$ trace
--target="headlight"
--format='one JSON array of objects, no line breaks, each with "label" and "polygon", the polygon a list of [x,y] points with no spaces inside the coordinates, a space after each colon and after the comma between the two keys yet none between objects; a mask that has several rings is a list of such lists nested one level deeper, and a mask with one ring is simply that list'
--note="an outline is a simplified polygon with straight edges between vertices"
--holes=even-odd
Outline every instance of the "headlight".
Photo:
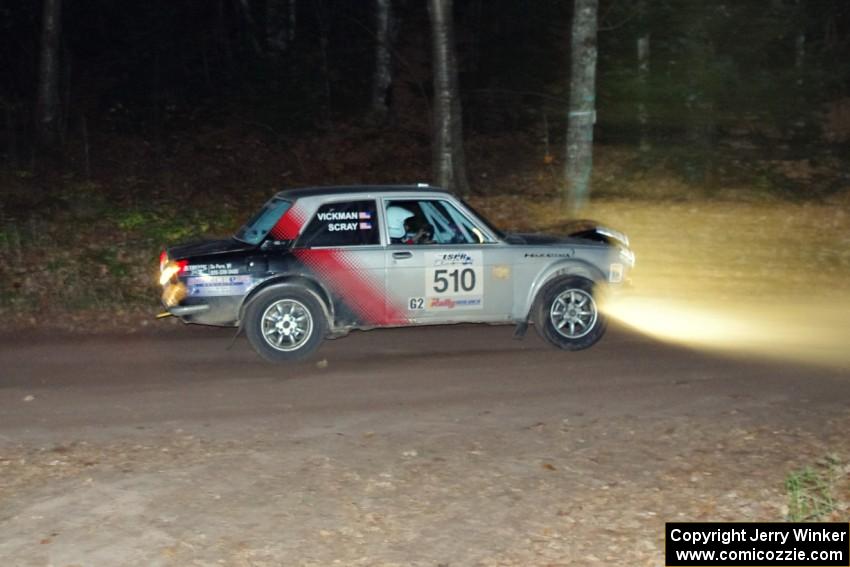
[{"label": "headlight", "polygon": [[626,265],[627,264],[630,268],[634,267],[636,258],[634,253],[632,250],[625,248],[621,248],[619,252],[620,257]]},{"label": "headlight", "polygon": [[601,226],[596,226],[595,231],[599,234],[605,236],[613,240],[620,242],[627,247],[630,245],[629,239],[627,235],[621,232],[607,227]]}]

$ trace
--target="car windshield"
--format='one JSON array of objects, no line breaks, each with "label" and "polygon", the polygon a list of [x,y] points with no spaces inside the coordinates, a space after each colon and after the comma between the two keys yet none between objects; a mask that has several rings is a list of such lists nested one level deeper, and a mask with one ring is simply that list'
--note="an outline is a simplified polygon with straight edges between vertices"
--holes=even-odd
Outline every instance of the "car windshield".
[{"label": "car windshield", "polygon": [[275,197],[269,201],[244,225],[238,230],[234,236],[235,239],[251,244],[259,244],[265,237],[283,215],[291,207],[291,202],[286,200]]},{"label": "car windshield", "polygon": [[498,238],[502,239],[505,238],[505,233],[493,225],[486,217],[481,214],[467,202],[465,200],[461,200],[464,206],[483,224]]}]

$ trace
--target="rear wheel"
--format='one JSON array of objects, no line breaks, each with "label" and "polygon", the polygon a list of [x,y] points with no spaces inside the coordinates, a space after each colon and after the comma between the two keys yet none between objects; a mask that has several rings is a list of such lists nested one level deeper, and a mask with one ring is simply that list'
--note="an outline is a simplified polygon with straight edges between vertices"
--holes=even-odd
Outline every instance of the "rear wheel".
[{"label": "rear wheel", "polygon": [[267,292],[253,301],[247,309],[244,323],[247,337],[254,349],[264,358],[272,362],[280,362],[305,358],[315,351],[320,345],[326,333],[327,327],[324,311],[318,301],[312,294],[297,288]]},{"label": "rear wheel", "polygon": [[580,350],[592,346],[604,335],[607,325],[607,320],[599,308],[600,288],[591,280],[578,276],[566,276],[555,280],[546,285],[540,293],[534,309],[533,318],[536,330],[545,340],[562,349],[569,350]]}]

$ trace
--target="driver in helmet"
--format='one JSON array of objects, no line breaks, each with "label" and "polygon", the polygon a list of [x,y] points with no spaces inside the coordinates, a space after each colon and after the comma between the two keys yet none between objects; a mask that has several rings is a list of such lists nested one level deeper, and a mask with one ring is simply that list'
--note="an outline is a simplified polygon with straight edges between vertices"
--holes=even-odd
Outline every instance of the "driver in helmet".
[{"label": "driver in helmet", "polygon": [[431,224],[422,222],[414,216],[409,218],[404,221],[405,235],[402,241],[407,244],[433,244],[434,230]]},{"label": "driver in helmet", "polygon": [[403,207],[396,205],[392,205],[387,208],[387,223],[391,243],[408,244],[430,244],[434,242],[433,239],[434,231],[432,226],[427,223],[423,223],[417,219],[414,213]]},{"label": "driver in helmet", "polygon": [[403,207],[395,205],[392,205],[387,208],[387,223],[390,240],[391,243],[404,243],[406,235],[405,221],[415,216],[411,211]]}]

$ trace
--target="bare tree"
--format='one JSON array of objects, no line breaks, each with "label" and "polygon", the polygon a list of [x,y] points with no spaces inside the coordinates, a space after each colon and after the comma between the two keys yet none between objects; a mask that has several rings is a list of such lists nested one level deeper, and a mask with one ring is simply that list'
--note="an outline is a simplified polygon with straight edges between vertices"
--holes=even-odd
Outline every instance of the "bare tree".
[{"label": "bare tree", "polygon": [[566,183],[563,196],[566,200],[568,208],[573,212],[577,211],[585,205],[589,195],[593,156],[593,132],[595,121],[595,81],[597,58],[597,28],[598,0],[575,0],[573,17],[571,43],[571,72],[567,138]]},{"label": "bare tree", "polygon": [[712,29],[729,17],[723,6],[706,3],[700,17],[688,18],[685,22],[685,35],[686,39],[683,43],[682,54],[688,61],[685,80],[686,96],[684,106],[687,126],[686,138],[689,151],[683,161],[686,176],[689,182],[709,187],[713,182],[715,167],[717,116],[717,92],[712,80],[712,74],[717,60],[715,43]]},{"label": "bare tree", "polygon": [[297,12],[296,0],[267,0],[266,5],[266,44],[269,49],[274,52],[283,53],[289,49],[295,38],[295,27]]},{"label": "bare tree", "polygon": [[35,114],[36,130],[39,143],[44,149],[55,149],[59,141],[59,131],[61,127],[59,85],[60,87],[60,57],[62,4],[61,0],[44,0],[38,77],[36,110]]},{"label": "bare tree", "polygon": [[262,56],[262,50],[259,37],[260,29],[254,17],[253,10],[249,0],[238,0],[238,7],[243,23],[243,31],[246,43],[249,45],[255,55]]},{"label": "bare tree", "polygon": [[375,49],[375,67],[373,75],[371,102],[371,112],[374,118],[380,122],[385,120],[389,111],[390,90],[392,83],[392,55],[391,50],[394,37],[394,28],[392,0],[375,0],[375,17],[376,27],[375,36],[376,40]]},{"label": "bare tree", "polygon": [[433,129],[432,151],[433,159],[433,175],[439,185],[464,196],[470,192],[466,173],[462,131],[462,113],[459,91],[453,31],[452,0],[428,0],[428,7],[432,31],[432,46],[434,98],[432,125]]},{"label": "bare tree", "polygon": [[332,127],[332,98],[330,54],[330,45],[331,31],[330,26],[331,20],[331,16],[329,12],[329,7],[325,0],[312,0],[313,8],[315,13],[318,30],[319,50],[320,56],[322,81],[324,98],[323,119],[325,126]]},{"label": "bare tree", "polygon": [[649,124],[649,116],[647,108],[648,88],[650,69],[650,33],[648,27],[648,21],[646,0],[639,0],[637,5],[640,31],[636,44],[638,89],[637,118],[639,130],[639,150],[646,153],[650,148],[648,128]]},{"label": "bare tree", "polygon": [[289,0],[289,4],[287,38],[290,45],[295,42],[296,34],[297,10],[297,0]]}]

